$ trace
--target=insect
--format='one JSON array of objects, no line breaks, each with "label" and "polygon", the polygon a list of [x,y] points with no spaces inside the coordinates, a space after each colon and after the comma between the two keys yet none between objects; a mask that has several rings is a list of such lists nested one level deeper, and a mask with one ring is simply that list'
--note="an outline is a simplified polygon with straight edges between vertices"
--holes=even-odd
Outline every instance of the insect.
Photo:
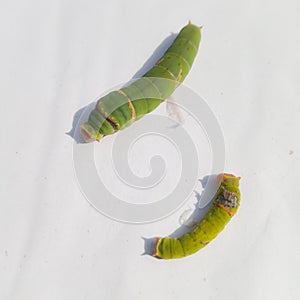
[{"label": "insect", "polygon": [[231,174],[220,174],[218,177],[220,181],[220,186],[213,199],[212,205],[202,220],[183,235],[177,238],[163,237],[165,238],[157,238],[155,244],[155,249],[152,255],[155,257],[165,259],[170,259],[181,258],[193,254],[205,246],[218,235],[236,212],[240,203],[240,198],[239,183],[240,177],[236,177]]},{"label": "insect", "polygon": [[86,142],[99,141],[103,136],[112,134],[123,129],[153,110],[173,93],[177,86],[184,80],[191,68],[199,47],[201,36],[201,28],[189,22],[185,27],[183,27],[171,45],[164,54],[146,74],[129,85],[124,87],[117,91],[113,91],[98,100],[95,107],[91,112],[89,116],[88,121],[81,125],[81,132],[83,137]]}]

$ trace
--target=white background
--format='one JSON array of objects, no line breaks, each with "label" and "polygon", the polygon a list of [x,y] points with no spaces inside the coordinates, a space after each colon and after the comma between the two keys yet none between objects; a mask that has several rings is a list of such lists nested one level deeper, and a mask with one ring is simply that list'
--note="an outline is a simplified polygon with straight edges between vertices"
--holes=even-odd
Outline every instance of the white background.
[{"label": "white background", "polygon": [[[0,269],[0,299],[73,299],[300,299],[299,262],[300,243],[299,236],[300,190],[298,180],[300,145],[299,140],[300,114],[300,34],[299,1],[147,1],[27,1],[1,1],[0,20],[1,53],[0,60],[1,112]],[[127,225],[115,222],[103,216],[91,207],[80,192],[73,169],[72,154],[73,139],[66,134],[72,127],[73,115],[77,110],[91,102],[101,93],[112,86],[130,79],[171,32],[177,32],[190,19],[204,28],[201,47],[193,68],[185,83],[207,100],[222,126],[226,143],[226,170],[241,176],[242,204],[239,213],[218,238],[199,253],[181,260],[164,261],[141,255],[144,246],[141,237],[168,234],[178,227],[178,215],[149,225]]]}]

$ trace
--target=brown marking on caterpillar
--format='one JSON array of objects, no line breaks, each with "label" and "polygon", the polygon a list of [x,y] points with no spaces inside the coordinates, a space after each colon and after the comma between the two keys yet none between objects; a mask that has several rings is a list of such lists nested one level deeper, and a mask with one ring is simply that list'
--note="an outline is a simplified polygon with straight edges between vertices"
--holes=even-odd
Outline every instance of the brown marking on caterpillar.
[{"label": "brown marking on caterpillar", "polygon": [[213,204],[219,207],[229,214],[231,216],[235,215],[234,214],[231,210],[227,208],[223,205],[217,202],[214,202]]},{"label": "brown marking on caterpillar", "polygon": [[175,75],[168,69],[170,68],[166,68],[168,67],[158,65],[157,67],[158,67],[162,68],[168,72],[175,81],[177,80]]},{"label": "brown marking on caterpillar", "polygon": [[201,241],[200,243],[205,246],[210,243],[208,242],[210,241],[206,242]]},{"label": "brown marking on caterpillar", "polygon": [[240,177],[236,177],[232,174],[226,173],[222,173],[217,176],[217,180],[220,181],[224,178],[224,179],[229,178],[235,178],[240,180],[242,178]]},{"label": "brown marking on caterpillar", "polygon": [[161,63],[164,59],[164,57],[163,57],[157,61],[155,65],[157,65]]},{"label": "brown marking on caterpillar", "polygon": [[98,104],[97,107],[98,110],[103,116],[110,124],[115,130],[119,130],[120,126],[119,123],[115,122],[113,116],[109,116],[107,112],[105,112],[101,106],[100,108]]},{"label": "brown marking on caterpillar", "polygon": [[[86,130],[83,126],[80,126],[82,135],[84,140],[87,142],[90,142],[95,140]],[[100,141],[100,139],[97,139],[97,141]]]},{"label": "brown marking on caterpillar", "polygon": [[135,118],[136,118],[136,114],[135,109],[130,99],[128,99],[128,105],[132,112],[131,121],[131,123],[134,122]]},{"label": "brown marking on caterpillar", "polygon": [[222,205],[228,209],[229,208],[234,208],[237,206],[237,202],[238,200],[235,192],[231,192],[226,189],[222,186],[221,187],[223,191],[222,194],[219,195],[215,201],[216,202]]},{"label": "brown marking on caterpillar", "polygon": [[134,122],[135,118],[136,118],[136,114],[135,109],[133,105],[131,100],[124,91],[120,90],[119,90],[116,92],[126,97],[128,101],[128,105],[131,111],[131,119],[130,121],[131,123]]},{"label": "brown marking on caterpillar", "polygon": [[126,97],[127,99],[128,97],[122,90],[118,90],[117,93]]},{"label": "brown marking on caterpillar", "polygon": [[235,208],[237,204],[237,199],[236,194],[235,192],[231,192],[226,189],[222,186],[223,191],[222,194],[219,195],[214,202],[215,206],[216,205],[227,212],[230,216],[233,216],[235,214],[229,209],[231,208]]},{"label": "brown marking on caterpillar", "polygon": [[176,79],[179,83],[182,77],[183,71],[181,67],[178,75]]},{"label": "brown marking on caterpillar", "polygon": [[154,257],[159,257],[157,251],[157,245],[159,241],[161,238],[157,237],[156,240],[155,245],[155,249],[156,249],[154,253],[151,255]]},{"label": "brown marking on caterpillar", "polygon": [[107,118],[106,116],[106,119],[112,126],[115,130],[119,130],[120,126],[119,123],[115,122],[111,119],[112,118],[108,116]]},{"label": "brown marking on caterpillar", "polygon": [[233,202],[234,202],[235,198],[236,198],[236,194],[235,192],[231,192],[227,190],[222,186],[223,192],[223,196],[225,199],[226,200]]}]

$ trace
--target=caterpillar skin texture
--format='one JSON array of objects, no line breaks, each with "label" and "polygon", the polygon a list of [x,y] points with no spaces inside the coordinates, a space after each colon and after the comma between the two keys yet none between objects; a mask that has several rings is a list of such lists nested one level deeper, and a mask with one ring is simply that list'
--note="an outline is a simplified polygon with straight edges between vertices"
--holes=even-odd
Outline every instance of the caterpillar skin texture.
[{"label": "caterpillar skin texture", "polygon": [[154,110],[157,106],[171,95],[179,84],[182,83],[190,70],[199,47],[201,36],[201,27],[196,26],[190,23],[183,27],[172,44],[164,54],[148,72],[142,77],[131,84],[117,91],[111,92],[98,100],[96,106],[90,114],[87,122],[81,125],[81,132],[83,137],[86,142],[99,141],[102,136],[112,134],[126,127],[146,114]]},{"label": "caterpillar skin texture", "polygon": [[240,178],[230,174],[220,174],[218,178],[222,180],[219,189],[214,197],[212,205],[202,220],[188,232],[177,238],[173,238],[165,237],[156,239],[155,251],[152,255],[158,258],[167,259],[183,258],[196,252],[205,246],[219,234],[230,220],[235,214],[240,204],[240,199],[239,182]]}]

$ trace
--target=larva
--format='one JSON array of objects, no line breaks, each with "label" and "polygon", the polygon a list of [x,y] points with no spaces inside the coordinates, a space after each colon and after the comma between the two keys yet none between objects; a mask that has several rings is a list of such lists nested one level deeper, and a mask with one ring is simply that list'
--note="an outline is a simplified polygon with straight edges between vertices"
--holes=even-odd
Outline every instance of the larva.
[{"label": "larva", "polygon": [[157,106],[171,95],[179,84],[182,83],[190,70],[198,50],[201,37],[201,27],[196,26],[189,22],[189,24],[183,27],[171,45],[160,59],[156,63],[145,75],[128,86],[121,88],[120,90],[111,92],[98,100],[96,106],[90,114],[87,122],[81,125],[81,132],[83,137],[86,142],[90,142],[95,140],[99,141],[102,136],[112,134],[119,130],[123,129],[146,114],[154,110]]},{"label": "larva", "polygon": [[163,237],[165,238],[157,238],[155,244],[155,248],[153,256],[164,259],[169,259],[182,258],[192,254],[204,247],[220,233],[236,212],[240,203],[240,199],[239,182],[240,178],[230,174],[219,174],[219,180],[221,181],[220,186],[213,200],[212,205],[202,220],[189,231],[177,238]]}]

